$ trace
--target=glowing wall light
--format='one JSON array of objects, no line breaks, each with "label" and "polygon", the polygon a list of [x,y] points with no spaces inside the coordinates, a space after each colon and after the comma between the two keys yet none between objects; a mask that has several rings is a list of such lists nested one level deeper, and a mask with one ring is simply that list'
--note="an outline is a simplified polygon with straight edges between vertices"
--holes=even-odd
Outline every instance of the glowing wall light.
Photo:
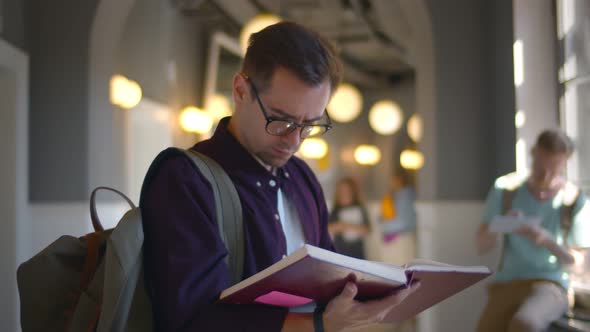
[{"label": "glowing wall light", "polygon": [[352,121],[361,113],[363,100],[362,95],[358,89],[352,85],[347,83],[343,83],[338,86],[327,107],[332,120],[343,123]]},{"label": "glowing wall light", "polygon": [[226,116],[230,116],[232,112],[231,105],[229,99],[225,95],[216,93],[211,96],[208,100],[206,105],[205,110],[209,113],[216,119],[218,120]]},{"label": "glowing wall light", "polygon": [[526,121],[526,116],[523,110],[518,110],[515,115],[515,127],[518,128],[522,128],[524,125]]},{"label": "glowing wall light", "polygon": [[199,109],[199,108],[192,106],[188,106],[183,109],[180,116],[180,123],[183,130],[200,134],[204,134],[209,132],[213,125],[213,120],[210,114]]},{"label": "glowing wall light", "polygon": [[416,150],[406,149],[401,152],[400,157],[400,163],[403,168],[411,170],[417,170],[423,167],[424,163],[424,157],[422,153]]},{"label": "glowing wall light", "polygon": [[311,159],[320,159],[327,155],[328,150],[328,146],[325,140],[320,138],[309,138],[304,140],[300,147],[300,151],[303,157]]},{"label": "glowing wall light", "polygon": [[357,163],[361,165],[376,165],[380,161],[381,157],[381,153],[378,147],[373,145],[364,145],[364,144],[357,147],[354,152],[354,158]]},{"label": "glowing wall light", "polygon": [[113,75],[110,81],[110,100],[112,104],[119,106],[122,108],[129,109],[134,107],[141,101],[142,95],[142,89],[138,83],[125,77],[121,75]]},{"label": "glowing wall light", "polygon": [[423,136],[423,124],[422,117],[418,114],[413,114],[409,119],[407,125],[407,131],[410,138],[415,142],[420,142]]},{"label": "glowing wall light", "polygon": [[271,14],[260,14],[255,16],[249,21],[245,24],[241,31],[240,36],[240,47],[244,55],[245,54],[248,46],[248,42],[251,34],[255,33],[269,26],[277,23],[281,21],[281,18]]},{"label": "glowing wall light", "polygon": [[398,131],[402,124],[403,120],[403,112],[397,103],[389,100],[382,100],[375,103],[371,108],[369,114],[369,123],[372,129],[379,134],[384,135],[391,135]]},{"label": "glowing wall light", "polygon": [[125,99],[125,95],[128,79],[121,75],[112,75],[110,82],[110,102],[115,105],[120,105]]}]

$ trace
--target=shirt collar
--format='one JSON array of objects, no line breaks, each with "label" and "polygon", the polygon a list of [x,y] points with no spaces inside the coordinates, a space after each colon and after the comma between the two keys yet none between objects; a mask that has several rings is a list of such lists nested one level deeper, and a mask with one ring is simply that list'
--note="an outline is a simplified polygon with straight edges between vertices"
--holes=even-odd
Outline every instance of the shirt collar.
[{"label": "shirt collar", "polygon": [[[273,174],[259,159],[250,153],[233,135],[228,129],[228,125],[231,117],[227,117],[220,120],[212,137],[208,140],[197,143],[194,147],[197,151],[202,151],[217,161],[228,173],[239,172],[243,172],[257,176],[261,176],[275,178]],[[289,178],[288,173],[289,165],[292,161],[290,159],[285,167],[275,168],[274,174],[280,178]]]}]

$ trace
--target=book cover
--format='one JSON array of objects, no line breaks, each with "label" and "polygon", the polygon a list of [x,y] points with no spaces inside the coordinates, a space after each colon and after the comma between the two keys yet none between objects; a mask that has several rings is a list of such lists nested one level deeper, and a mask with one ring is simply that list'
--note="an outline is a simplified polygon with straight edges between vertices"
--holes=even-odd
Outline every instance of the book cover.
[{"label": "book cover", "polygon": [[448,269],[438,269],[434,266],[430,265],[420,265],[416,266],[411,266],[406,269],[408,278],[415,280],[420,280],[420,286],[416,291],[411,294],[401,303],[387,316],[386,320],[390,322],[400,322],[413,317],[425,310],[450,297],[484,279],[493,273],[486,267],[456,267],[448,266]]},{"label": "book cover", "polygon": [[485,266],[464,267],[423,260],[414,262],[404,267],[353,258],[309,245],[303,247],[264,270],[223,291],[220,296],[220,301],[224,303],[238,304],[259,303],[287,307],[294,307],[308,304],[311,302],[326,303],[339,294],[348,280],[354,280],[358,288],[357,300],[362,301],[384,297],[396,290],[407,286],[414,280],[420,280],[422,286],[389,315],[387,320],[393,322],[401,321],[420,312],[454,294],[489,276],[492,272]]}]

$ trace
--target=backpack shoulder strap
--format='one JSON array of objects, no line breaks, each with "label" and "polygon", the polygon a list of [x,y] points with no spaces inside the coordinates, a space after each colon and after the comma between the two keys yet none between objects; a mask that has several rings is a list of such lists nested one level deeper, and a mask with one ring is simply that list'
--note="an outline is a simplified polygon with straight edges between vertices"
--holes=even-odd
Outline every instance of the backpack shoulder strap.
[{"label": "backpack shoulder strap", "polygon": [[[507,214],[512,208],[512,203],[515,193],[515,189],[502,189],[502,214]],[[501,251],[499,260],[498,264],[498,270],[502,269],[504,260],[507,243],[509,238],[506,234],[502,236]]]},{"label": "backpack shoulder strap", "polygon": [[560,209],[560,223],[563,239],[563,243],[567,245],[567,240],[573,224],[573,212],[577,201],[580,195],[580,191],[579,188],[570,182],[567,182],[564,188],[564,194],[563,201],[562,205]]},{"label": "backpack shoulder strap", "polygon": [[517,191],[526,181],[527,177],[515,172],[499,177],[496,181],[495,185],[502,190],[502,213],[505,214],[509,212],[512,208],[512,202]]},{"label": "backpack shoulder strap", "polygon": [[[509,175],[506,179],[506,184],[502,190],[502,214],[506,214],[512,209],[513,205],[513,200],[517,190],[522,184],[519,178],[518,180],[515,175]],[[502,236],[501,245],[501,251],[499,260],[498,265],[498,270],[502,270],[504,260],[507,243],[509,239],[507,234]]]},{"label": "backpack shoulder strap", "polygon": [[[112,232],[108,240],[105,256],[103,260],[104,268],[104,279],[102,297],[101,313],[97,328],[97,332],[110,331],[124,331],[128,321],[133,299],[141,276],[143,259],[142,250],[144,237],[141,218],[140,208],[132,208],[122,218]],[[146,324],[151,323],[146,320]]]},{"label": "backpack shoulder strap", "polygon": [[505,214],[509,212],[512,208],[512,204],[515,194],[516,190],[504,189],[502,191],[502,213]]},{"label": "backpack shoulder strap", "polygon": [[226,258],[226,263],[228,264],[232,278],[234,284],[240,281],[242,277],[244,260],[244,242],[242,212],[240,200],[236,189],[232,181],[220,165],[212,159],[196,151],[190,149],[184,151],[185,155],[191,160],[210,183],[214,193],[217,219],[220,234],[228,250],[229,254]]}]

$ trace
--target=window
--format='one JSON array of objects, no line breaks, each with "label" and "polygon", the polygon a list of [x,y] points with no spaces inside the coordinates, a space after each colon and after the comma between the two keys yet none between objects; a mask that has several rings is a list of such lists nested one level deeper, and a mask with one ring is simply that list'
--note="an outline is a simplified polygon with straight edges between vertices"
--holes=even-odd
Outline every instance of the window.
[{"label": "window", "polygon": [[567,171],[569,179],[576,183],[588,193],[590,189],[590,131],[585,128],[590,122],[590,1],[584,0],[557,0],[557,28],[559,47],[559,70],[558,74],[560,90],[560,108],[561,126],[576,143],[576,151],[569,162]]}]

